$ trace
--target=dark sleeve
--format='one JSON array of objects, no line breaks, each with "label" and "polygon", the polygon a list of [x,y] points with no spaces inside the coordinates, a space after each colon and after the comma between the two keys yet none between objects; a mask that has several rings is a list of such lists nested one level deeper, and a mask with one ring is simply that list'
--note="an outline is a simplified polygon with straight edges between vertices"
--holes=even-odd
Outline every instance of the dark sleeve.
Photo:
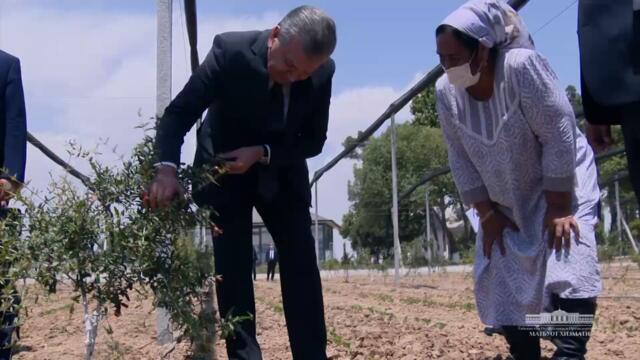
[{"label": "dark sleeve", "polygon": [[640,75],[640,46],[637,45],[640,44],[640,1],[634,1],[633,4],[634,5],[633,12],[633,18],[632,39],[631,43],[632,49],[631,48],[632,56],[632,64],[635,75]]},{"label": "dark sleeve", "polygon": [[21,74],[20,61],[16,60],[11,67],[8,74],[7,83],[4,94],[6,107],[6,133],[4,141],[4,150],[5,158],[3,167],[7,171],[1,176],[14,178],[20,182],[24,182],[25,175],[27,136],[26,115],[25,104]]},{"label": "dark sleeve", "polygon": [[222,83],[223,55],[223,49],[220,36],[215,36],[212,48],[203,62],[190,78],[185,86],[167,107],[158,125],[156,137],[156,146],[158,153],[158,162],[171,162],[179,166],[181,148],[185,136],[205,110],[212,104],[215,98],[219,93]]},{"label": "dark sleeve", "polygon": [[316,90],[316,99],[314,99],[314,109],[311,121],[304,121],[301,129],[297,136],[290,143],[270,145],[271,149],[271,154],[270,165],[275,166],[284,166],[313,157],[321,153],[323,147],[327,137],[327,133],[332,84],[332,78],[335,71],[335,65],[333,60],[329,60],[326,79]]}]

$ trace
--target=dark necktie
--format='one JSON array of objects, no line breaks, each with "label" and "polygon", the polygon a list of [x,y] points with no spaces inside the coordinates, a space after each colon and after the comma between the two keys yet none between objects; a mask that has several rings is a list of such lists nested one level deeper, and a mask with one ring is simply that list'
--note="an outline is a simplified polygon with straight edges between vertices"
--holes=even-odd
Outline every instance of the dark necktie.
[{"label": "dark necktie", "polygon": [[271,127],[274,129],[281,129],[285,126],[284,98],[283,89],[280,84],[274,83],[271,87],[270,91],[269,112],[269,116]]},{"label": "dark necktie", "polygon": [[[269,123],[268,128],[272,131],[280,131],[284,130],[285,123],[284,104],[284,96],[281,84],[273,83],[269,92],[269,98],[268,119]],[[268,202],[272,200],[278,191],[278,182],[276,169],[270,166],[260,166],[258,172],[258,192],[263,199]]]}]

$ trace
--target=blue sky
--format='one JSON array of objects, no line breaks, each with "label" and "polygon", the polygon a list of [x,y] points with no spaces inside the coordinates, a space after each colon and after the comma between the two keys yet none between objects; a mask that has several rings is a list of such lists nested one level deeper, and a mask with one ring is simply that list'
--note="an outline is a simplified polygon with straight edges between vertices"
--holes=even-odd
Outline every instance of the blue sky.
[{"label": "blue sky", "polygon": [[[464,2],[459,0],[439,0],[357,1],[323,0],[310,3],[322,8],[335,18],[339,31],[339,45],[334,56],[339,68],[335,80],[336,90],[365,85],[389,85],[402,88],[418,72],[424,72],[437,63],[433,33],[436,26],[449,12]],[[521,14],[532,33],[568,6],[573,4],[567,11],[534,35],[539,51],[548,57],[556,70],[563,85],[577,84],[579,80],[577,40],[576,32],[577,4],[575,0],[531,0]],[[286,0],[272,1],[252,0],[199,0],[198,5],[199,21],[222,16],[243,17],[268,13],[281,14],[303,3]],[[70,11],[96,11],[101,12],[155,14],[155,0],[136,1],[124,0],[64,1],[40,0],[40,5]],[[174,16],[181,15],[181,1],[175,0],[174,5]],[[210,42],[210,38],[200,37],[201,44]],[[4,0],[7,8],[12,2]]]},{"label": "blue sky", "polygon": [[[155,0],[0,0],[0,48],[21,57],[30,131],[58,153],[64,154],[67,142],[72,139],[87,147],[93,147],[101,138],[109,138],[111,145],[117,145],[120,154],[126,154],[142,135],[133,126],[155,114],[155,55],[156,37]],[[328,137],[323,153],[308,163],[312,172],[337,154],[345,137],[365,128],[394,100],[421,76],[436,65],[434,30],[442,19],[464,1],[458,0],[424,0],[368,1],[323,0],[310,3],[320,7],[336,19],[339,41],[334,57],[337,62]],[[579,82],[576,0],[531,0],[521,14],[534,36],[538,50],[546,56],[557,73],[562,87]],[[275,25],[286,12],[302,3],[286,0],[273,1],[243,0],[199,0],[198,4],[199,50],[201,58],[207,53],[215,33],[234,30],[264,29]],[[339,221],[348,209],[347,184],[352,177],[354,161],[344,161],[322,179],[319,189],[322,215]],[[173,96],[181,89],[189,75],[182,6],[182,1],[174,0],[173,41]],[[51,176],[59,176],[62,172],[34,149],[30,148],[27,174],[32,189],[43,189]],[[186,139],[182,160],[190,163],[195,147],[193,131]],[[401,122],[410,116],[406,107],[397,118]],[[565,12],[536,33],[544,25],[567,7]],[[86,164],[75,161],[75,165],[86,170]]]}]

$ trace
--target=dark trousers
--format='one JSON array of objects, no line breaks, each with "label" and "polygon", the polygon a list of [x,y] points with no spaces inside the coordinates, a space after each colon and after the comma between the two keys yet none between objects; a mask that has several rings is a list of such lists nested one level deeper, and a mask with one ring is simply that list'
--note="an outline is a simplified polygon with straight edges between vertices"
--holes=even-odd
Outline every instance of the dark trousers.
[{"label": "dark trousers", "polygon": [[283,190],[270,201],[266,202],[251,189],[256,189],[255,182],[252,187],[251,179],[244,176],[237,176],[238,181],[233,181],[234,187],[239,186],[233,194],[232,199],[217,207],[212,219],[223,231],[213,239],[216,273],[222,276],[222,280],[217,285],[217,297],[221,317],[251,315],[252,319],[241,322],[232,337],[226,339],[227,352],[230,359],[263,359],[256,337],[255,305],[252,272],[253,251],[252,244],[252,208],[255,206],[272,237],[279,255],[281,286],[284,312],[293,358],[303,360],[326,359],[326,333],[322,292],[319,271],[317,266],[314,242],[311,232],[311,220],[308,205],[298,197]]},{"label": "dark trousers", "polygon": [[269,260],[267,266],[267,280],[274,280],[275,272],[277,261],[273,260]]},{"label": "dark trousers", "polygon": [[[515,360],[539,360],[541,356],[540,342],[539,337],[530,335],[530,330],[521,330],[515,326],[504,326],[503,329],[509,348],[511,354]],[[556,347],[552,360],[583,360],[587,350],[587,343],[590,336],[560,336],[550,338]],[[596,307],[596,298],[580,299],[563,299],[554,294],[552,300],[553,310],[561,309],[569,313],[578,313],[584,315],[595,315]]]},{"label": "dark trousers", "polygon": [[[0,360],[9,360],[12,356],[12,350],[11,346],[13,333],[16,327],[15,322],[17,319],[17,315],[15,311],[7,310],[9,311],[0,311]],[[0,221],[5,220],[11,213],[11,209],[0,207]],[[12,302],[14,306],[19,306],[20,302],[20,298],[15,289],[12,293]],[[0,280],[0,293],[3,293],[5,288],[11,284],[6,280]],[[12,266],[9,264],[0,264],[3,269]],[[12,215],[19,216],[14,211]]]},{"label": "dark trousers", "polygon": [[[0,312],[0,360],[8,360],[12,358],[12,335],[16,328],[15,323],[17,319],[17,314],[13,311],[8,311]],[[19,295],[14,291],[12,295],[14,304],[19,305]],[[0,281],[0,292],[4,291],[5,281]]]},{"label": "dark trousers", "polygon": [[640,102],[626,106],[623,111],[622,128],[625,143],[625,147],[628,164],[628,168],[630,179],[638,202],[640,205]]},{"label": "dark trousers", "polygon": [[255,281],[257,277],[256,268],[256,263],[254,259],[252,270],[253,276],[253,280]]}]

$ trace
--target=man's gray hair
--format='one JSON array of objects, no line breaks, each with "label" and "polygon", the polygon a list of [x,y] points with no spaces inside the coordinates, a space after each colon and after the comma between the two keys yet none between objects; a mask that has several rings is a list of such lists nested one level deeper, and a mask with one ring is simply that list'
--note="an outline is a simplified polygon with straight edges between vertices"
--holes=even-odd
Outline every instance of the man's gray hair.
[{"label": "man's gray hair", "polygon": [[293,36],[297,36],[302,42],[304,51],[307,56],[314,57],[330,56],[333,52],[336,46],[337,40],[335,23],[328,15],[318,8],[304,5],[296,8],[291,11],[279,22],[281,42],[285,43],[290,40]]}]

